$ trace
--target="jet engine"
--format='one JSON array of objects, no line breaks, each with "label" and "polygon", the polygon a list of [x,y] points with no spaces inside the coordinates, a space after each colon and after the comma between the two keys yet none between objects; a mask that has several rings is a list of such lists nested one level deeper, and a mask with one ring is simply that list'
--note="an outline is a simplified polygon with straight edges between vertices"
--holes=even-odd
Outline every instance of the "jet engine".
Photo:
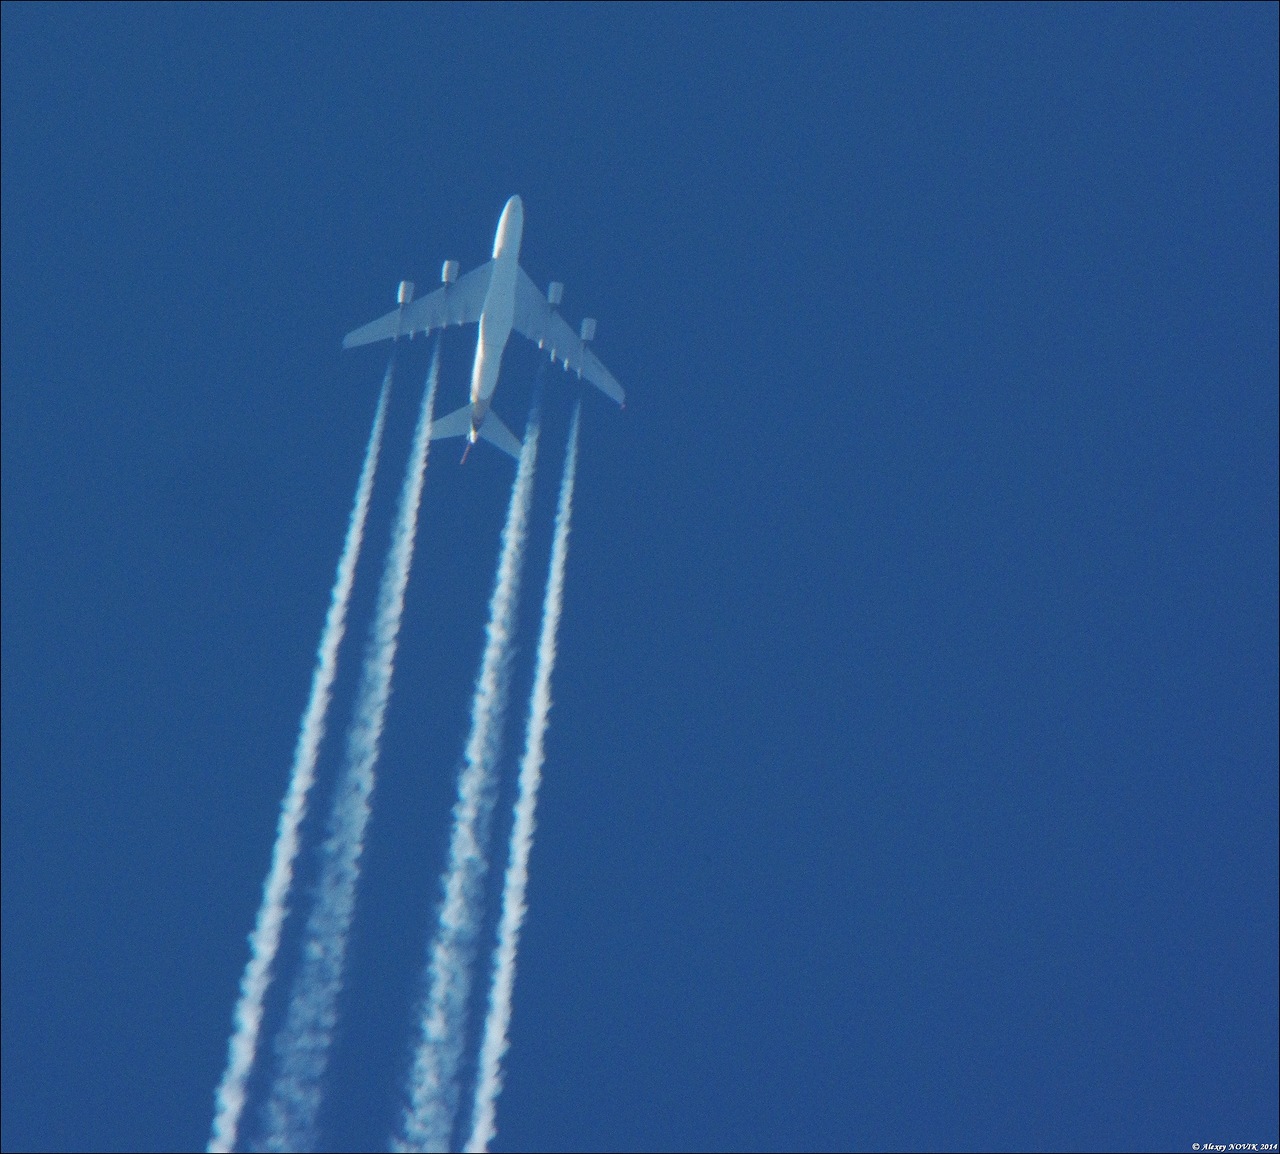
[{"label": "jet engine", "polygon": [[564,285],[559,282],[551,282],[547,291],[547,297],[549,304],[555,307],[560,304],[563,297]]},{"label": "jet engine", "polygon": [[413,281],[402,280],[399,285],[397,293],[397,303],[402,306],[406,305],[412,301],[415,287]]},{"label": "jet engine", "polygon": [[580,334],[581,340],[585,343],[590,341],[594,338],[597,321],[593,318],[584,318],[581,323]]},{"label": "jet engine", "polygon": [[443,265],[441,275],[441,280],[443,284],[448,285],[456,281],[460,267],[458,261],[454,260],[446,260]]}]

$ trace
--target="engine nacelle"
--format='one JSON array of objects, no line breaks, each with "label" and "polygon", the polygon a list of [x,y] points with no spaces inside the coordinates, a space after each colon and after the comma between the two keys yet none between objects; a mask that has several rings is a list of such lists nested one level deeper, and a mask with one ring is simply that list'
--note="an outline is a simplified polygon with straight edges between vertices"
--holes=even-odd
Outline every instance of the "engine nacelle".
[{"label": "engine nacelle", "polygon": [[397,293],[397,303],[402,306],[409,304],[412,301],[415,287],[413,281],[402,280],[399,285]]},{"label": "engine nacelle", "polygon": [[459,263],[455,260],[446,260],[443,265],[441,275],[441,280],[443,284],[448,285],[456,281],[459,270]]},{"label": "engine nacelle", "polygon": [[554,308],[560,304],[563,297],[564,285],[559,282],[551,282],[547,291],[547,300]]},{"label": "engine nacelle", "polygon": [[591,341],[595,336],[597,321],[593,318],[584,318],[581,323],[580,334],[580,338],[584,343]]}]

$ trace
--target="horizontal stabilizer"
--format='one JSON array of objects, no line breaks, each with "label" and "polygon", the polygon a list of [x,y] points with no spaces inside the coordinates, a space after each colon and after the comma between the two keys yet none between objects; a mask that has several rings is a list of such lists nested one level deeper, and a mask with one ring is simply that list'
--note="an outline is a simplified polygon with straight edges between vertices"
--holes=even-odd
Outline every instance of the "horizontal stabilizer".
[{"label": "horizontal stabilizer", "polygon": [[521,452],[522,443],[491,409],[487,414],[479,431],[481,436],[488,440],[497,447],[518,460]]},{"label": "horizontal stabilizer", "polygon": [[434,440],[468,435],[471,428],[471,417],[472,409],[471,405],[467,404],[444,417],[433,421],[431,426],[430,439]]},{"label": "horizontal stabilizer", "polygon": [[[514,458],[519,459],[522,446],[521,442],[491,409],[487,414],[479,430],[479,435]],[[455,437],[469,436],[472,426],[473,408],[469,403],[432,423],[430,434],[432,440]]]}]

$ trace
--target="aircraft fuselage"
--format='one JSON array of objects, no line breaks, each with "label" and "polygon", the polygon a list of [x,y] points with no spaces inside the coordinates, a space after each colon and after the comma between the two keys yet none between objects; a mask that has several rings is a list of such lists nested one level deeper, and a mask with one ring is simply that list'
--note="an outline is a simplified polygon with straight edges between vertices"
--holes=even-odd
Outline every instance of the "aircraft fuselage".
[{"label": "aircraft fuselage", "polygon": [[519,195],[510,198],[503,209],[496,232],[493,251],[493,268],[479,323],[479,331],[470,392],[470,401],[472,406],[470,442],[476,441],[498,379],[503,353],[513,325],[516,285],[523,226],[523,206]]}]

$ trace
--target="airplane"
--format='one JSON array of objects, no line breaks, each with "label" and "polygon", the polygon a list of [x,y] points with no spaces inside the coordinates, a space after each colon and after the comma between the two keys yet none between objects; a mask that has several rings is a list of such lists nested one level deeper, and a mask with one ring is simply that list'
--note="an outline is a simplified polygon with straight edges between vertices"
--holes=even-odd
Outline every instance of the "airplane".
[{"label": "airplane", "polygon": [[559,358],[566,370],[572,370],[625,408],[625,395],[619,383],[588,346],[595,334],[596,320],[585,318],[577,335],[556,309],[562,298],[564,284],[552,282],[545,297],[518,263],[523,227],[523,203],[516,194],[506,202],[498,223],[491,260],[459,277],[457,260],[444,261],[441,287],[414,302],[412,282],[404,281],[399,286],[396,309],[346,335],[344,349],[478,321],[479,329],[468,404],[432,423],[430,439],[467,436],[467,451],[481,436],[518,460],[522,443],[489,407],[498,378],[503,353],[512,328],[549,352],[553,363]]}]

